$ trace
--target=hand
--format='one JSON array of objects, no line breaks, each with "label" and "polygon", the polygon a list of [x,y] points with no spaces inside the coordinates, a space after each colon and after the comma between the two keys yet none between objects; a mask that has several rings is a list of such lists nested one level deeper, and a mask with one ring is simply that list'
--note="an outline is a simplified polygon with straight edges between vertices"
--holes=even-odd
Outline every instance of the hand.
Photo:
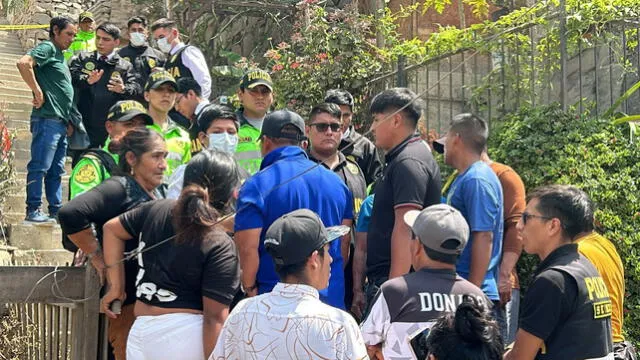
[{"label": "hand", "polygon": [[100,281],[100,285],[104,285],[106,266],[104,259],[101,253],[99,252],[97,253],[91,257],[91,263],[92,265],[96,270],[98,274]]},{"label": "hand", "polygon": [[83,266],[86,264],[87,258],[86,254],[80,249],[79,249],[75,252],[74,257],[73,266],[79,266],[77,267]]},{"label": "hand", "polygon": [[89,75],[89,76],[87,79],[87,83],[90,85],[92,85],[98,82],[101,78],[104,73],[104,70],[93,70]]},{"label": "hand", "polygon": [[44,98],[44,96],[42,91],[38,86],[35,92],[34,90],[33,96],[34,94],[33,102],[33,106],[37,109],[41,108],[45,101]]},{"label": "hand", "polygon": [[500,303],[503,307],[505,305],[511,300],[512,288],[513,284],[511,280],[510,274],[501,274],[498,286],[499,291]]},{"label": "hand", "polygon": [[383,360],[384,358],[382,352],[382,347],[381,343],[376,345],[366,345],[367,352],[371,360]]},{"label": "hand", "polygon": [[107,87],[109,91],[121,94],[124,93],[125,87],[124,89],[124,84],[121,78],[113,78],[109,80]]},{"label": "hand", "polygon": [[253,297],[257,295],[258,294],[258,290],[257,287],[255,287],[251,289],[246,289],[244,290],[246,297]]},{"label": "hand", "polygon": [[101,300],[100,307],[100,312],[105,314],[109,317],[115,319],[117,318],[118,314],[113,313],[110,308],[112,302],[116,300],[123,302],[127,295],[122,291],[117,291],[113,288],[109,288],[108,292],[105,294]]},{"label": "hand", "polygon": [[361,290],[354,290],[353,293],[353,297],[352,302],[351,311],[358,319],[362,320],[363,314],[365,308],[366,302],[366,298],[364,292]]}]

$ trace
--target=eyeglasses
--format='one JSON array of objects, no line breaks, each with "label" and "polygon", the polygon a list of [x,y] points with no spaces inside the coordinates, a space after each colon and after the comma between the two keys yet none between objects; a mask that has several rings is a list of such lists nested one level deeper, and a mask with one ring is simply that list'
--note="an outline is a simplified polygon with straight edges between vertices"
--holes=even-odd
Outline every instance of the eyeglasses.
[{"label": "eyeglasses", "polygon": [[546,220],[550,220],[554,218],[552,217],[544,216],[532,214],[525,212],[523,212],[521,216],[524,226],[530,218],[538,218]]},{"label": "eyeglasses", "polygon": [[342,125],[338,123],[312,123],[314,124],[310,124],[310,126],[314,126],[320,132],[326,132],[330,127],[333,132],[337,132],[341,129]]}]

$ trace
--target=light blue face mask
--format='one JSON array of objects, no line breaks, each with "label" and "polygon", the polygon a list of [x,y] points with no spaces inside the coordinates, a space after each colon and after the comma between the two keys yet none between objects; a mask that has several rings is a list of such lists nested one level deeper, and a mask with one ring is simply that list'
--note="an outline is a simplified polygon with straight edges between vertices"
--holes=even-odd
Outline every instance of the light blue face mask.
[{"label": "light blue face mask", "polygon": [[209,134],[208,137],[209,144],[208,147],[209,150],[216,150],[224,152],[232,155],[235,153],[238,143],[238,138],[237,134],[231,134],[224,132],[226,133],[217,133]]}]

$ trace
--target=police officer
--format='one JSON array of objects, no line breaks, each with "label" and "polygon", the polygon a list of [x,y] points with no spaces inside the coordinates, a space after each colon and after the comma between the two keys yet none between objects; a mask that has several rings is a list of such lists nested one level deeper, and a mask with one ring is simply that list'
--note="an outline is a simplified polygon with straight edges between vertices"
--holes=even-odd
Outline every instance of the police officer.
[{"label": "police officer", "polygon": [[97,51],[88,53],[84,52],[73,58],[70,67],[71,76],[75,91],[78,95],[78,109],[82,115],[83,122],[90,139],[90,148],[101,148],[108,136],[105,127],[105,123],[109,108],[118,101],[134,98],[140,94],[141,89],[136,79],[131,63],[121,58],[115,50],[120,42],[120,30],[115,24],[105,23],[97,27],[96,38]]},{"label": "police officer", "polygon": [[77,55],[81,52],[91,52],[96,50],[95,36],[96,36],[94,19],[92,12],[84,11],[79,15],[78,24],[78,31],[73,42],[71,44],[68,49],[64,51],[64,56],[66,61],[69,62],[74,55]]},{"label": "police officer", "polygon": [[169,179],[172,174],[180,165],[185,164],[191,159],[191,143],[189,135],[186,130],[176,124],[169,115],[170,110],[174,107],[178,86],[174,78],[164,68],[156,68],[150,75],[145,87],[144,97],[148,104],[148,113],[153,118],[153,123],[150,127],[163,135],[167,148],[168,153],[167,158],[167,166],[165,172],[165,183],[169,184]]},{"label": "police officer", "polygon": [[[165,59],[164,54],[150,46],[147,41],[148,36],[147,25],[147,19],[141,16],[134,16],[128,20],[127,25],[129,40],[129,44],[125,47],[119,50],[118,53],[122,58],[132,63],[137,80],[141,89],[145,85],[149,75],[154,68],[163,66]],[[133,100],[146,104],[142,93]]]},{"label": "police officer", "polygon": [[92,149],[83,153],[77,164],[73,169],[69,180],[70,188],[70,198],[72,199],[96,186],[106,179],[110,177],[112,172],[119,160],[117,155],[109,152],[108,147],[111,139],[121,137],[129,130],[136,127],[140,127],[153,124],[153,120],[147,113],[142,104],[132,100],[118,101],[109,110],[105,124],[106,130],[109,135],[105,145],[102,149]]},{"label": "police officer", "polygon": [[[341,109],[335,104],[329,103],[322,103],[312,108],[306,128],[306,132],[310,142],[308,153],[310,160],[322,163],[327,169],[331,170],[339,176],[347,186],[353,195],[353,206],[354,219],[357,219],[361,205],[366,195],[366,182],[362,171],[356,162],[345,157],[338,149],[342,133]],[[353,259],[354,242],[351,240],[349,256],[344,270],[345,282],[345,303],[346,309],[351,309],[353,294],[352,257]]]},{"label": "police officer", "polygon": [[552,185],[539,188],[528,195],[528,203],[517,226],[523,240],[524,249],[527,253],[539,255],[541,262],[535,272],[535,276],[525,296],[520,313],[520,324],[512,350],[505,355],[506,360],[553,359],[613,359],[613,350],[611,320],[612,305],[605,282],[592,264],[578,252],[578,247],[574,240],[584,227],[584,222],[593,220],[585,214],[590,205],[581,191],[570,185]]},{"label": "police officer", "polygon": [[159,49],[167,55],[167,61],[165,67],[173,77],[177,80],[183,77],[190,77],[196,79],[202,90],[202,97],[208,99],[211,93],[211,86],[212,84],[208,66],[201,50],[195,46],[184,44],[180,39],[180,35],[175,22],[166,18],[162,18],[154,22],[151,26],[151,31]]},{"label": "police officer", "polygon": [[255,69],[247,72],[242,79],[237,94],[241,104],[241,110],[237,113],[240,123],[238,147],[236,153],[236,159],[241,167],[245,169],[251,174],[255,174],[260,168],[262,159],[258,140],[261,132],[263,121],[273,102],[273,87],[271,77],[266,71]]},{"label": "police officer", "polygon": [[[202,150],[202,144],[199,139],[199,125],[197,119],[199,115],[209,104],[208,100],[202,97],[200,85],[192,78],[184,77],[177,80],[178,88],[178,93],[176,98],[175,109],[170,115],[174,121],[188,131],[191,141],[192,156]],[[182,116],[173,116],[177,113]]]},{"label": "police officer", "polygon": [[335,89],[327,91],[324,101],[329,103],[333,103],[339,106],[342,113],[342,120],[343,124],[341,137],[340,148],[341,152],[349,159],[356,161],[364,173],[367,184],[372,184],[382,169],[382,164],[376,147],[370,140],[357,132],[352,124],[354,101],[353,97],[348,91],[340,89]]}]

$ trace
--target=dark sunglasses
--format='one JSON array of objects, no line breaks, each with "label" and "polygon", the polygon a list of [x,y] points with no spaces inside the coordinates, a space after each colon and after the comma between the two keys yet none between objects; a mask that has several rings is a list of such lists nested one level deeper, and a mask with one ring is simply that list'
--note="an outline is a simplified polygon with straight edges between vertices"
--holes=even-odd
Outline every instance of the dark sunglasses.
[{"label": "dark sunglasses", "polygon": [[310,126],[314,126],[320,132],[326,132],[330,127],[333,132],[337,132],[341,129],[342,125],[337,123],[312,123],[314,124],[310,124]]},{"label": "dark sunglasses", "polygon": [[546,220],[550,220],[554,218],[551,217],[538,215],[532,214],[525,212],[523,212],[521,216],[524,226],[530,218],[538,218]]}]

